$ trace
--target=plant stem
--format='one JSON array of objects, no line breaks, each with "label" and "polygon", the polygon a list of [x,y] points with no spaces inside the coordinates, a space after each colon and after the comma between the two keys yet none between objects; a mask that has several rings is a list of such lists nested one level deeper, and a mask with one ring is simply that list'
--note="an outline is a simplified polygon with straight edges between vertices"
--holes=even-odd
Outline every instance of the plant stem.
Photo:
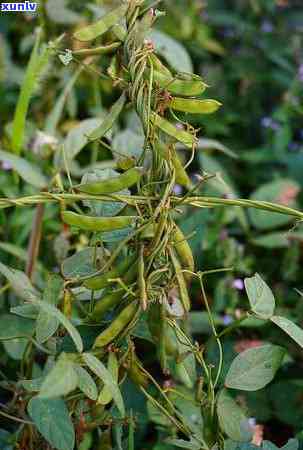
[{"label": "plant stem", "polygon": [[31,232],[29,245],[28,248],[28,258],[26,266],[26,273],[30,280],[32,277],[37,259],[39,251],[41,239],[42,224],[45,208],[44,204],[40,203],[37,206],[32,230]]}]

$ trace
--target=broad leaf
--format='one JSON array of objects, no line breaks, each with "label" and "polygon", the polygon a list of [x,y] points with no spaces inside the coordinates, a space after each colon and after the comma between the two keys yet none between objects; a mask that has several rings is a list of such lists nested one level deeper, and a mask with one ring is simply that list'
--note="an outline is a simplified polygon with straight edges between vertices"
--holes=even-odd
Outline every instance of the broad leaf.
[{"label": "broad leaf", "polygon": [[111,374],[105,366],[93,355],[88,353],[84,353],[83,358],[85,362],[92,372],[96,374],[103,382],[105,386],[107,386],[110,391],[115,402],[120,412],[123,417],[125,416],[125,409],[123,399],[117,383]]},{"label": "broad leaf", "polygon": [[158,53],[165,58],[169,65],[174,69],[179,72],[186,72],[190,73],[193,72],[193,66],[189,55],[183,45],[171,37],[164,33],[158,30],[153,30],[150,35],[150,37],[155,45],[155,48]]},{"label": "broad leaf", "polygon": [[28,404],[28,412],[38,430],[51,446],[58,450],[73,450],[75,445],[75,434],[73,425],[67,408],[64,401],[61,399],[44,399],[37,397],[33,397]]},{"label": "broad leaf", "polygon": [[298,326],[287,318],[279,316],[272,316],[271,321],[281,328],[284,332],[288,334],[302,349],[303,347],[303,329]]},{"label": "broad leaf", "polygon": [[23,337],[31,337],[34,332],[34,321],[29,319],[10,314],[2,314],[0,317],[0,341],[10,340],[11,339]]},{"label": "broad leaf", "polygon": [[104,256],[102,248],[88,247],[84,249],[65,259],[62,264],[62,273],[64,278],[68,279],[91,275],[95,273],[99,264],[103,262]]},{"label": "broad leaf", "polygon": [[15,447],[16,436],[3,429],[0,429],[0,446],[1,450],[13,450]]},{"label": "broad leaf", "polygon": [[43,382],[40,390],[39,397],[44,398],[54,398],[66,395],[76,389],[78,382],[78,376],[76,370],[75,372],[74,363],[69,356],[62,352],[56,364],[48,374]]},{"label": "broad leaf", "polygon": [[46,187],[48,183],[48,180],[41,172],[39,167],[29,162],[25,159],[15,155],[15,154],[3,151],[0,150],[0,160],[2,161],[9,162],[11,166],[20,176],[23,180],[37,188],[41,189]]},{"label": "broad leaf", "polygon": [[98,392],[96,384],[91,376],[84,368],[79,365],[74,364],[74,369],[77,374],[78,378],[78,386],[81,391],[89,398],[94,401],[97,400],[98,394]]},{"label": "broad leaf", "polygon": [[6,351],[12,358],[17,360],[21,360],[24,354],[26,348],[28,344],[28,339],[32,337],[34,330],[34,321],[21,317],[16,316],[9,314],[3,314],[0,318],[0,341],[4,341],[3,344]]},{"label": "broad leaf", "polygon": [[[70,130],[65,139],[63,144],[67,162],[69,162],[78,155],[79,152],[88,144],[89,140],[88,136],[102,123],[102,119],[93,118],[84,120],[76,126]],[[65,164],[64,163],[63,155],[61,155],[59,159],[59,163],[61,166]]]},{"label": "broad leaf", "polygon": [[29,279],[25,274],[25,273],[7,266],[6,266],[0,262],[0,273],[5,276],[10,283],[12,288],[19,297],[25,300],[30,300],[38,298],[40,295],[38,291],[34,288]]},{"label": "broad leaf", "polygon": [[67,0],[46,0],[45,8],[47,15],[52,22],[60,24],[75,24],[81,22],[81,16],[70,9],[67,4]]},{"label": "broad leaf", "polygon": [[252,437],[252,433],[249,424],[248,420],[243,411],[235,401],[228,393],[226,389],[223,389],[220,393],[218,397],[217,406],[217,412],[220,425],[223,431],[232,439],[236,441],[242,442],[246,442],[250,441]]},{"label": "broad leaf", "polygon": [[168,439],[165,441],[168,444],[178,448],[186,449],[191,450],[200,450],[201,448],[201,442],[200,442],[194,438],[193,438],[189,441],[188,441],[181,439]]},{"label": "broad leaf", "polygon": [[[52,336],[54,335],[58,328],[60,323],[57,317],[45,311],[40,310],[39,314],[37,318],[36,327],[36,337],[38,342],[42,343],[48,340]],[[55,306],[59,303],[59,298],[61,291],[63,288],[63,280],[58,275],[54,274],[49,276],[46,287],[43,294],[43,302],[45,302]]]},{"label": "broad leaf", "polygon": [[36,329],[36,336],[37,340],[40,344],[45,342],[56,333],[60,323],[58,319],[55,316],[48,313],[44,311],[40,311],[38,317],[37,316]]},{"label": "broad leaf", "polygon": [[82,353],[83,349],[83,345],[81,337],[78,331],[67,318],[63,315],[61,311],[54,306],[50,304],[37,300],[36,301],[35,299],[34,304],[38,305],[42,310],[51,315],[57,318],[62,325],[63,325],[70,335],[74,342],[77,349],[79,353]]},{"label": "broad leaf", "polygon": [[250,391],[255,391],[261,389],[272,381],[285,356],[285,349],[281,347],[268,344],[258,347],[249,349],[239,354],[233,361],[230,367],[225,380],[225,386],[229,388]]},{"label": "broad leaf", "polygon": [[[283,179],[268,183],[257,189],[250,197],[252,200],[267,201],[282,204],[291,207],[296,207],[296,198],[300,190],[299,186],[295,181]],[[264,211],[257,209],[249,209],[249,215],[252,223],[256,228],[264,230],[276,228],[286,224],[292,221],[292,217],[277,213],[272,213],[268,211]]]},{"label": "broad leaf", "polygon": [[263,319],[270,319],[274,313],[275,307],[275,299],[271,290],[268,286],[263,280],[259,274],[255,274],[253,277],[245,279],[245,286],[251,307],[252,311]]}]

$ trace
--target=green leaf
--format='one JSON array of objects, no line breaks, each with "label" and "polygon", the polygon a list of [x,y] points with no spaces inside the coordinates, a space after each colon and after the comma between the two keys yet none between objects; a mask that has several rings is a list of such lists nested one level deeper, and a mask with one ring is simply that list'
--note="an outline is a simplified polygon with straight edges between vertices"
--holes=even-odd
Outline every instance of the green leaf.
[{"label": "green leaf", "polygon": [[220,425],[223,431],[232,439],[239,442],[249,442],[252,438],[252,434],[250,426],[247,418],[240,407],[235,401],[228,393],[226,389],[223,389],[219,394],[217,402],[217,412]]},{"label": "green leaf", "polygon": [[54,316],[44,311],[40,311],[38,317],[37,316],[36,329],[36,338],[38,343],[43,343],[45,342],[56,333],[60,323],[58,319]]},{"label": "green leaf", "polygon": [[302,349],[303,347],[303,329],[298,326],[287,318],[279,316],[273,316],[272,318],[271,316],[271,321],[281,328],[284,332],[288,334]]},{"label": "green leaf", "polygon": [[[298,450],[299,445],[299,441],[296,439],[291,439],[282,447],[280,447],[281,450]],[[264,440],[262,443],[262,450],[278,450],[280,448],[275,445],[275,444],[270,441],[268,441]]]},{"label": "green leaf", "polygon": [[39,310],[37,306],[30,304],[23,304],[23,305],[11,308],[10,311],[13,314],[26,318],[33,319],[37,319],[38,313],[39,315]]},{"label": "green leaf", "polygon": [[81,15],[74,12],[69,8],[67,0],[46,0],[45,8],[47,15],[52,22],[59,24],[65,24],[67,25],[80,23],[81,19]]},{"label": "green leaf", "polygon": [[92,132],[89,136],[89,140],[97,140],[103,138],[106,133],[110,130],[115,122],[118,118],[124,106],[126,101],[126,97],[124,93],[120,96],[120,97],[114,104],[106,116],[104,120],[101,125]]},{"label": "green leaf", "polygon": [[37,188],[41,189],[47,186],[48,180],[41,172],[39,168],[25,159],[15,155],[15,154],[3,151],[0,150],[0,160],[4,161],[9,162],[12,167],[20,176],[23,180]]},{"label": "green leaf", "polygon": [[82,353],[83,349],[83,345],[81,337],[78,331],[77,330],[67,318],[63,315],[61,311],[54,306],[50,304],[48,304],[38,300],[34,300],[34,304],[38,305],[42,310],[51,315],[57,318],[62,325],[63,325],[70,335],[75,344],[76,347],[79,353]]},{"label": "green leaf", "polygon": [[28,412],[38,430],[51,446],[58,450],[74,450],[75,442],[75,434],[73,424],[70,417],[69,412],[64,401],[61,399],[43,399],[38,397],[34,397],[29,401],[28,408]]},{"label": "green leaf", "polygon": [[74,38],[83,41],[89,41],[93,40],[102,35],[106,32],[112,27],[116,24],[118,24],[125,14],[129,5],[124,4],[110,12],[95,23],[81,29],[74,34]]},{"label": "green leaf", "polygon": [[[43,343],[49,339],[50,337],[54,335],[58,328],[60,323],[57,317],[42,310],[41,309],[37,318],[36,327],[36,338],[39,343]],[[60,294],[63,288],[63,281],[60,276],[53,274],[48,278],[46,287],[43,294],[43,302],[45,302],[55,306],[59,303],[60,298]]]},{"label": "green leaf", "polygon": [[75,390],[78,384],[78,376],[76,370],[75,372],[74,363],[68,355],[64,353],[62,353],[59,358],[55,365],[48,374],[43,382],[40,390],[39,397],[44,398],[54,398],[66,395],[71,392]]},{"label": "green leaf", "polygon": [[232,151],[232,150],[216,140],[204,138],[200,138],[198,141],[197,145],[197,149],[205,150],[216,150],[232,158],[237,159],[238,155]]},{"label": "green leaf", "polygon": [[15,444],[16,438],[14,435],[3,429],[0,429],[0,446],[1,450],[12,450],[15,448]]},{"label": "green leaf", "polygon": [[263,319],[270,319],[274,313],[275,307],[275,299],[271,290],[267,284],[263,280],[259,274],[255,274],[252,278],[246,278],[244,282],[246,290],[248,296],[252,311],[256,314]]},{"label": "green leaf", "polygon": [[154,30],[150,33],[150,37],[155,45],[156,52],[163,56],[170,66],[178,72],[184,72],[193,73],[193,66],[189,55],[183,45],[171,37],[164,33],[158,30]]},{"label": "green leaf", "polygon": [[[256,190],[250,197],[250,199],[260,201],[266,201],[285,205],[291,207],[296,207],[296,202],[295,200],[300,190],[299,186],[295,181],[284,179],[265,184]],[[291,216],[254,209],[250,209],[249,214],[252,224],[258,229],[264,230],[276,228],[286,224],[292,221]]]},{"label": "green leaf", "polygon": [[88,353],[84,353],[83,358],[85,362],[92,372],[96,374],[103,382],[105,386],[107,386],[110,391],[119,411],[124,418],[125,414],[125,409],[123,399],[117,383],[113,377],[104,365],[93,355]]},{"label": "green leaf", "polygon": [[98,260],[98,264],[102,263],[104,259],[104,255],[102,249],[93,247],[87,247],[64,260],[62,264],[62,273],[65,279],[77,278],[78,277],[87,276],[95,273],[97,269],[96,268],[96,264],[94,264],[95,257],[97,262]]},{"label": "green leaf", "polygon": [[[65,153],[67,162],[69,162],[78,155],[81,150],[88,144],[89,140],[89,135],[102,123],[102,119],[91,118],[82,121],[76,126],[70,130],[65,139],[63,143]],[[56,164],[63,166],[64,164],[64,160],[62,155],[60,155],[59,159]]]},{"label": "green leaf", "polygon": [[47,281],[47,283],[43,293],[43,301],[44,301],[55,306],[58,305],[60,298],[61,291],[63,290],[64,284],[64,283],[62,279],[59,275],[55,274],[49,274]]},{"label": "green leaf", "polygon": [[11,267],[6,266],[0,262],[0,273],[6,277],[10,284],[16,295],[25,300],[29,300],[36,299],[40,295],[38,291],[33,287],[29,279],[25,274],[25,273],[15,269],[9,268]]},{"label": "green leaf", "polygon": [[[45,129],[45,133],[52,135],[54,135],[59,122],[63,112],[64,107],[66,103],[68,97],[71,92],[76,81],[83,70],[81,65],[74,74],[68,81],[64,89],[58,98],[53,108],[45,120],[46,124]],[[51,0],[60,3],[63,1],[61,0]],[[50,3],[50,1],[47,2]]]},{"label": "green leaf", "polygon": [[225,386],[229,388],[250,391],[255,391],[262,388],[272,381],[283,360],[286,350],[281,347],[268,344],[258,347],[249,349],[239,354],[233,361],[228,371],[225,381]]},{"label": "green leaf", "polygon": [[291,235],[289,235],[285,232],[273,232],[275,233],[271,233],[253,238],[251,241],[254,245],[261,247],[270,249],[281,248],[285,248],[289,247]]},{"label": "green leaf", "polygon": [[168,444],[179,448],[191,450],[200,450],[201,448],[201,443],[197,440],[195,438],[191,438],[190,442],[182,439],[167,439],[165,442]]},{"label": "green leaf", "polygon": [[78,386],[81,391],[89,398],[94,401],[97,400],[98,394],[98,392],[96,384],[91,376],[84,368],[79,365],[74,364],[74,369],[77,374],[78,378]]},{"label": "green leaf", "polygon": [[34,330],[34,321],[32,320],[10,314],[2,314],[0,317],[0,341],[10,340],[11,339],[23,337],[32,337]]}]

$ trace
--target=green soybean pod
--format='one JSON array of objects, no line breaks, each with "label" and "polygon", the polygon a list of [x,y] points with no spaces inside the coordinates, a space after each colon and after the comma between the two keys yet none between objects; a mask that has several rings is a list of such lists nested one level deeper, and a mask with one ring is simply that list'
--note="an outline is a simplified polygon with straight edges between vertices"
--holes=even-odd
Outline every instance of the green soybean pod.
[{"label": "green soybean pod", "polygon": [[187,189],[191,189],[192,185],[192,183],[187,173],[182,164],[174,147],[175,146],[170,146],[170,150],[165,144],[159,142],[156,146],[163,158],[167,158],[171,157],[171,160],[175,169],[176,179],[176,183],[181,185],[187,188]]},{"label": "green soybean pod", "polygon": [[150,56],[150,60],[151,60],[154,71],[154,72],[158,73],[166,78],[171,79],[173,78],[173,76],[171,72],[162,62],[153,52]]},{"label": "green soybean pod", "polygon": [[89,289],[93,290],[97,290],[102,289],[106,287],[110,284],[109,279],[115,279],[120,277],[125,274],[130,267],[136,260],[136,255],[132,255],[124,258],[122,262],[115,268],[104,273],[88,279],[84,282],[84,286]]},{"label": "green soybean pod", "polygon": [[176,276],[178,282],[180,297],[183,307],[186,312],[189,312],[191,305],[185,279],[183,274],[181,265],[176,255],[174,250],[170,246],[169,251],[170,257],[175,270]]},{"label": "green soybean pod", "polygon": [[[125,289],[120,289],[108,294],[101,298],[95,306],[92,316],[94,320],[100,320],[103,318],[107,311],[111,309],[120,304],[123,299],[125,295]],[[137,269],[136,264],[133,264],[127,272],[123,280],[126,284],[133,282],[136,277],[137,273]]]},{"label": "green soybean pod", "polygon": [[80,229],[90,231],[98,231],[103,232],[126,228],[132,225],[135,221],[137,217],[135,216],[127,216],[105,217],[96,217],[83,215],[79,214],[69,211],[63,211],[62,216],[63,222],[69,225],[74,226]]},{"label": "green soybean pod", "polygon": [[196,144],[197,140],[194,135],[184,130],[179,130],[181,129],[176,128],[176,126],[157,114],[153,112],[152,117],[153,123],[165,133],[169,135],[179,141],[183,143],[186,147],[191,148]]},{"label": "green soybean pod", "polygon": [[83,28],[78,31],[73,35],[75,39],[86,42],[86,41],[90,41],[95,39],[103,34],[120,21],[126,13],[128,6],[127,4],[124,4],[110,12],[95,23]]},{"label": "green soybean pod", "polygon": [[76,186],[76,188],[78,191],[94,195],[98,195],[109,194],[119,192],[132,186],[138,182],[145,170],[141,167],[133,167],[122,174],[118,176],[109,178],[108,179],[91,183],[83,184]]},{"label": "green soybean pod", "polygon": [[132,320],[138,310],[138,306],[137,301],[134,301],[125,307],[122,311],[113,321],[110,326],[97,337],[94,344],[94,348],[102,347],[106,346],[112,342],[120,333],[122,333]]},{"label": "green soybean pod", "polygon": [[196,99],[189,99],[174,97],[169,104],[171,108],[179,111],[184,112],[195,114],[210,114],[216,112],[222,105],[221,103],[215,100],[209,99],[202,100]]},{"label": "green soybean pod", "polygon": [[125,292],[122,288],[118,290],[113,292],[105,295],[105,296],[101,298],[95,306],[92,313],[92,317],[94,321],[98,321],[102,319],[108,310],[118,305],[123,299]]},{"label": "green soybean pod", "polygon": [[188,243],[183,233],[177,225],[175,225],[175,231],[173,235],[173,238],[175,242],[175,248],[179,257],[181,264],[182,267],[191,271],[194,272],[195,267],[194,260],[190,245]]},{"label": "green soybean pod", "polygon": [[[119,370],[119,366],[117,357],[115,353],[111,352],[109,354],[107,367],[114,380],[118,383]],[[113,398],[111,391],[108,388],[108,386],[104,386],[101,391],[97,400],[97,403],[105,406],[111,402]]]},{"label": "green soybean pod", "polygon": [[154,73],[154,81],[162,88],[168,90],[172,94],[180,96],[188,97],[192,97],[200,95],[204,92],[207,86],[199,77],[190,79],[186,79],[178,78],[178,75],[174,78],[173,76],[169,77],[155,70]]},{"label": "green soybean pod", "polygon": [[151,58],[154,70],[154,80],[161,88],[165,89],[171,93],[175,95],[189,97],[197,96],[202,94],[208,86],[203,81],[201,77],[197,75],[184,73],[178,74],[174,77],[169,70],[159,59],[156,55],[152,54]]},{"label": "green soybean pod", "polygon": [[112,52],[121,46],[121,42],[114,42],[108,45],[91,48],[76,50],[71,53],[74,54],[72,55],[81,57],[96,56],[110,53]]}]

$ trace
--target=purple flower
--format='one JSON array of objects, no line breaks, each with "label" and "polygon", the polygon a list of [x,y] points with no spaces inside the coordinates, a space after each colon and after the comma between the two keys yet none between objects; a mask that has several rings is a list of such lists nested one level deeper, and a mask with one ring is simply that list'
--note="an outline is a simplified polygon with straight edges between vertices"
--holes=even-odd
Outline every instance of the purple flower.
[{"label": "purple flower", "polygon": [[232,283],[232,287],[238,290],[243,290],[244,288],[244,283],[242,279],[234,279]]},{"label": "purple flower", "polygon": [[223,324],[226,326],[230,325],[234,320],[230,315],[226,314],[225,314],[222,319],[223,320]]},{"label": "purple flower", "polygon": [[261,31],[265,33],[269,33],[273,32],[274,28],[273,24],[270,21],[267,20],[263,21],[263,22],[261,26]]},{"label": "purple flower", "polygon": [[290,142],[288,146],[289,151],[293,152],[297,152],[300,148],[300,144],[296,142]]},{"label": "purple flower", "polygon": [[301,82],[303,82],[303,63],[301,64],[300,65],[298,71],[298,77]]},{"label": "purple flower", "polygon": [[274,130],[275,131],[277,131],[280,127],[279,123],[275,121],[270,117],[264,117],[261,119],[261,123],[262,127]]},{"label": "purple flower", "polygon": [[177,195],[181,195],[183,191],[182,187],[178,184],[176,184],[173,189],[173,192]]},{"label": "purple flower", "polygon": [[2,169],[6,171],[11,170],[12,168],[12,167],[11,163],[7,161],[3,161],[2,164]]}]

